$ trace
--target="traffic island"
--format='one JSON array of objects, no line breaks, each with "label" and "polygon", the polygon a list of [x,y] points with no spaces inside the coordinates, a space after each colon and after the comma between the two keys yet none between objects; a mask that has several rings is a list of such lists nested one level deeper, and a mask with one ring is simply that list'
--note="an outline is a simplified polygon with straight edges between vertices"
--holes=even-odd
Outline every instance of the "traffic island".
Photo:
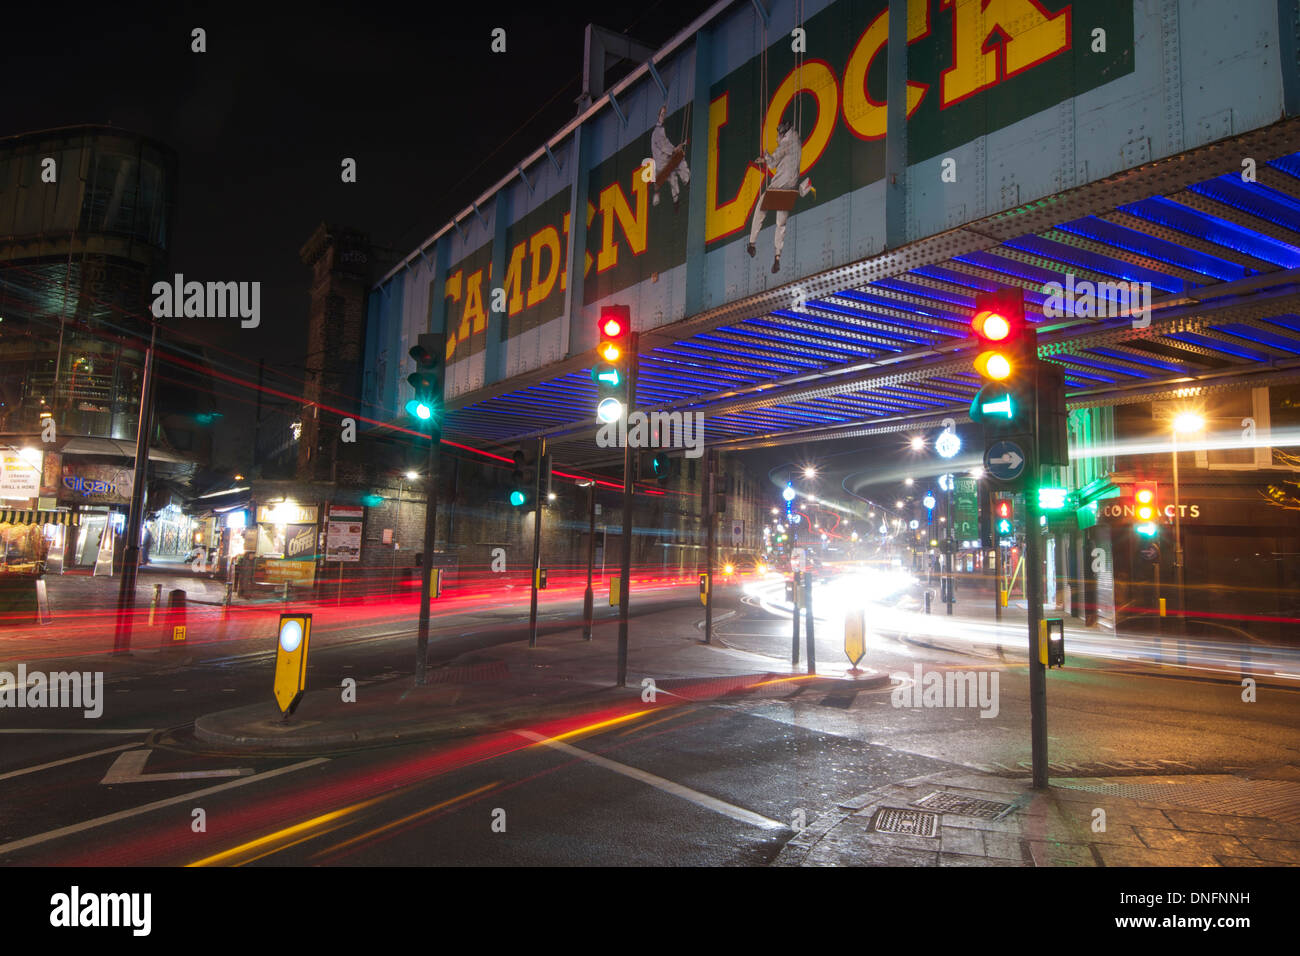
[{"label": "traffic island", "polygon": [[828,690],[849,686],[880,686],[890,682],[887,674],[866,670],[853,677],[777,672],[765,658],[677,637],[670,625],[652,635],[637,635],[635,665],[624,688],[613,684],[615,648],[610,640],[584,641],[577,631],[548,637],[545,644],[531,649],[522,643],[498,646],[489,654],[473,651],[427,672],[426,685],[416,687],[411,676],[306,691],[286,721],[268,689],[266,702],[202,716],[195,723],[195,736],[205,744],[224,749],[290,754],[339,752],[499,731],[565,718],[599,715],[609,720],[651,709],[737,697],[792,698],[815,686]]}]

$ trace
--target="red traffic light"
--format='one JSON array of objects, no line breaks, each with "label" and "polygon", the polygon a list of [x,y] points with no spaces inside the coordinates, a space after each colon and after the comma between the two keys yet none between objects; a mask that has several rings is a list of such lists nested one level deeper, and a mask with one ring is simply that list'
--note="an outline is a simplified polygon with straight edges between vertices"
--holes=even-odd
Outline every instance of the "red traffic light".
[{"label": "red traffic light", "polygon": [[977,313],[972,321],[972,327],[978,336],[991,341],[1003,341],[1008,337],[1011,331],[1011,322],[1003,315],[997,311],[986,309]]},{"label": "red traffic light", "polygon": [[1003,518],[1011,518],[1011,503],[1004,499],[999,501],[997,506],[998,510],[998,517]]},{"label": "red traffic light", "polygon": [[605,306],[601,310],[598,326],[598,330],[601,337],[607,339],[615,339],[625,336],[630,330],[630,306]]}]

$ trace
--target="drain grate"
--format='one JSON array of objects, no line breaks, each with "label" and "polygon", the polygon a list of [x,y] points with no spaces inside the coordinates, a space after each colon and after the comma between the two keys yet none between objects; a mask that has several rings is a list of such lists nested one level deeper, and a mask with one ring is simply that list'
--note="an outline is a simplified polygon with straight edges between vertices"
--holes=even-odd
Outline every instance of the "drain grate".
[{"label": "drain grate", "polygon": [[938,814],[914,809],[885,807],[878,810],[873,821],[873,829],[877,832],[916,835],[926,837],[937,837],[940,818]]},{"label": "drain grate", "polygon": [[913,805],[921,807],[941,813],[949,813],[992,820],[998,820],[1015,809],[1015,805],[978,799],[951,793],[936,791],[914,802]]}]

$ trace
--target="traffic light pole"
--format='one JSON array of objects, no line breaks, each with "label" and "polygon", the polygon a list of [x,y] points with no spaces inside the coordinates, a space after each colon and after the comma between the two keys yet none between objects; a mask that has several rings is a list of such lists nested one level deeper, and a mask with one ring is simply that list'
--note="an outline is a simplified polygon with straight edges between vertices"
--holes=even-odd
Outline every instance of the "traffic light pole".
[{"label": "traffic light pole", "polygon": [[[1031,479],[1024,493],[1026,514],[1025,585],[1028,613],[1029,679],[1031,730],[1032,787],[1045,790],[1048,786],[1048,759],[1046,693],[1046,666],[1040,659],[1038,646],[1042,614],[1042,540],[1037,493],[1041,477],[1039,473],[1039,445],[1041,429],[1038,419],[1039,395],[1034,389],[1033,439],[1026,470]],[[1031,372],[1036,383],[1038,360],[1035,346]]]},{"label": "traffic light pole", "polygon": [[[630,605],[630,574],[633,531],[633,451],[629,442],[624,440],[624,489],[620,592],[620,611],[617,659],[617,686],[626,687],[628,644],[628,629]],[[634,407],[638,370],[638,334],[632,331],[629,335],[630,356],[628,363],[627,401],[624,410],[624,422],[629,417]]]},{"label": "traffic light pole", "polygon": [[989,525],[991,533],[990,543],[993,556],[993,596],[995,608],[995,621],[1000,623],[1002,619],[1001,589],[1003,572],[1002,566],[1003,560],[997,524],[999,517],[997,513],[997,497],[994,489],[990,484],[987,489],[987,505],[989,517]]},{"label": "traffic light pole", "polygon": [[[132,492],[125,532],[126,539],[123,551],[123,562],[118,604],[118,615],[114,646],[114,654],[130,654],[141,532],[146,493],[148,457],[153,419],[154,365],[158,323],[153,319],[150,344],[145,359],[137,430]],[[111,523],[105,523],[106,533],[111,533]]]},{"label": "traffic light pole", "polygon": [[436,534],[437,485],[441,431],[436,427],[430,432],[426,466],[426,515],[423,544],[423,558],[421,568],[421,585],[415,680],[416,686],[424,686],[426,682],[426,670],[430,624],[430,606],[433,570],[433,557]]},{"label": "traffic light pole", "polygon": [[707,493],[705,505],[705,511],[707,523],[706,534],[706,561],[707,589],[705,599],[705,643],[711,645],[713,591],[716,538],[715,528],[717,519],[715,489],[716,484],[714,475],[715,459],[713,450],[709,448],[706,452],[706,483]]},{"label": "traffic light pole", "polygon": [[542,475],[547,451],[545,438],[539,438],[538,442],[536,467],[534,471],[534,531],[533,538],[529,627],[529,648],[536,648],[537,642],[538,584],[540,564],[540,548],[542,529],[542,510],[543,506],[542,483]]},{"label": "traffic light pole", "polygon": [[945,532],[944,536],[946,555],[945,565],[947,573],[946,602],[946,612],[949,617],[953,614],[955,580],[954,566],[955,556],[955,542],[952,527],[952,498],[955,490],[955,486],[951,481],[945,495]]},{"label": "traffic light pole", "polygon": [[594,602],[593,585],[595,513],[596,483],[593,479],[589,486],[588,514],[589,520],[589,528],[587,554],[587,578],[584,596],[584,609],[583,640],[592,640],[592,633]]}]

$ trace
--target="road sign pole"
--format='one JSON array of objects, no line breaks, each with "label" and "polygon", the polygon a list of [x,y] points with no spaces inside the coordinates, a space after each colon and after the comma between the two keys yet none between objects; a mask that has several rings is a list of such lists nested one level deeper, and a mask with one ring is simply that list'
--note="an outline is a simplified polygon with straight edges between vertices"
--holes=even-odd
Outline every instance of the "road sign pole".
[{"label": "road sign pole", "polygon": [[529,628],[529,648],[536,648],[537,642],[538,583],[540,564],[540,548],[542,529],[542,519],[543,497],[541,480],[546,452],[546,438],[538,438],[537,443],[537,458],[536,462],[533,498],[534,502],[534,527],[532,557],[531,590]]},{"label": "road sign pole", "polygon": [[[621,559],[620,610],[617,662],[617,686],[626,686],[630,600],[630,572],[633,529],[633,454],[630,442],[624,441],[624,453],[623,547]],[[638,333],[629,333],[630,357],[628,362],[627,401],[624,408],[625,423],[630,416],[635,402],[636,383],[638,375]]]}]

